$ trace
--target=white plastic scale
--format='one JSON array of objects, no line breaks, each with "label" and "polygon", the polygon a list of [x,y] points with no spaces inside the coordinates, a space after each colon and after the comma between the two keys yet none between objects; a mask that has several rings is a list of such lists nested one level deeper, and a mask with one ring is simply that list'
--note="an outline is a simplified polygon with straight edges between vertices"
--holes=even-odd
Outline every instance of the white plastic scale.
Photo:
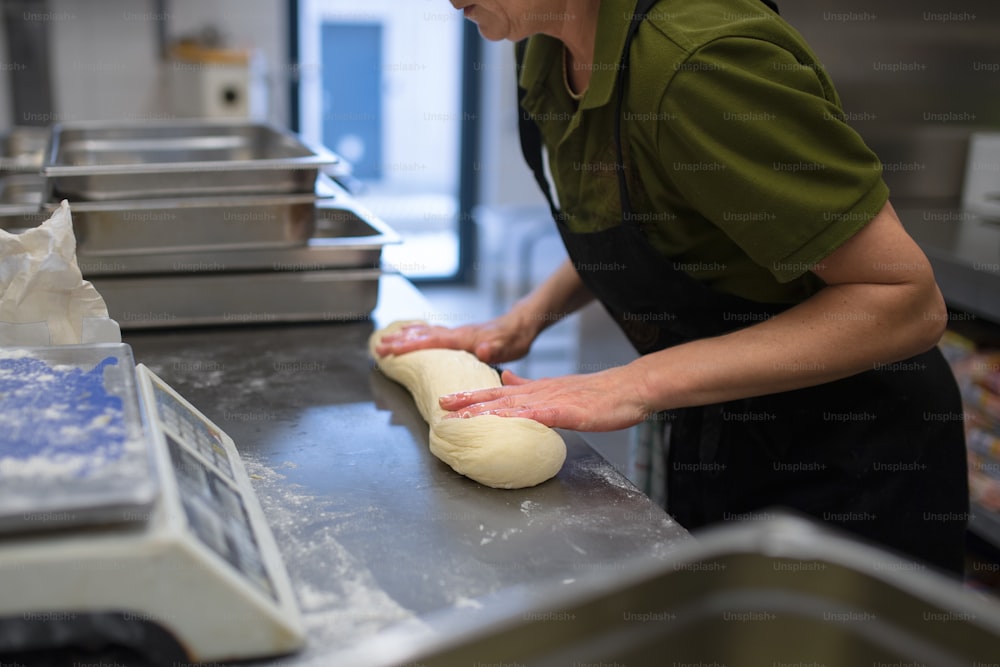
[{"label": "white plastic scale", "polygon": [[304,644],[304,628],[284,565],[233,441],[145,366],[135,364],[128,344],[100,344],[39,348],[0,348],[0,655],[97,641],[134,647],[157,658],[207,662],[288,654]]}]

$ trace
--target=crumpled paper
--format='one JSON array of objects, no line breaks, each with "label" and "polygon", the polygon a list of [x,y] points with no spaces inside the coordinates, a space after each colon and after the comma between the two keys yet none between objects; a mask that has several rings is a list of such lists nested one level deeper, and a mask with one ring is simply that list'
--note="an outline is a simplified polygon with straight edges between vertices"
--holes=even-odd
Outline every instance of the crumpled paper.
[{"label": "crumpled paper", "polygon": [[69,204],[65,199],[51,217],[37,227],[15,234],[0,229],[0,346],[42,346],[90,343],[121,343],[119,324],[110,317],[104,300],[91,283],[83,279],[76,257],[76,244]]}]

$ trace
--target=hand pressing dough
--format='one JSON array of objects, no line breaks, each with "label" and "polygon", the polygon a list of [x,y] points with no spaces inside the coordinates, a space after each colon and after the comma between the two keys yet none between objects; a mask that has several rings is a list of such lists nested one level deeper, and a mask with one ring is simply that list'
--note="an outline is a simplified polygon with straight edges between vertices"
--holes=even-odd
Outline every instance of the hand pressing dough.
[{"label": "hand pressing dough", "polygon": [[445,394],[502,386],[498,373],[468,352],[444,349],[419,350],[400,355],[378,356],[374,350],[381,337],[416,322],[399,320],[373,333],[369,340],[369,349],[379,368],[385,375],[401,384],[410,391],[420,413],[430,427],[430,451],[458,472],[487,486],[508,489],[530,487],[550,479],[560,470],[566,458],[566,446],[557,432],[533,420],[485,415],[462,419],[442,419],[448,413],[439,406],[438,399]]}]

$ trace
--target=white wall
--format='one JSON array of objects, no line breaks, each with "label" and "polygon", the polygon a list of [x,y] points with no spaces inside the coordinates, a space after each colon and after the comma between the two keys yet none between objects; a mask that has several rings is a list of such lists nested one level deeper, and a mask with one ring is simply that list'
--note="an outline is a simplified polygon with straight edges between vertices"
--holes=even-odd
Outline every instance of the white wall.
[{"label": "white wall", "polygon": [[51,17],[49,39],[52,53],[50,74],[53,88],[54,120],[61,122],[97,119],[107,120],[148,118],[163,110],[158,107],[159,78],[156,48],[156,20],[152,18],[153,6],[149,1],[102,0],[83,3],[66,0],[49,0]]},{"label": "white wall", "polygon": [[[258,48],[268,67],[267,117],[283,125],[288,123],[288,69],[284,64],[288,51],[286,5],[282,0],[167,0],[165,16],[156,14],[156,4],[148,0],[50,0],[50,44],[53,52],[51,77],[54,94],[54,119],[59,121],[141,119],[169,117],[170,108],[164,87],[164,73],[159,60],[157,37],[160,22],[166,20],[170,37],[190,32],[207,25],[215,25],[227,40],[227,46]],[[9,85],[4,73],[0,72],[0,128],[13,124],[8,96]]]},{"label": "white wall", "polygon": [[174,35],[195,32],[207,25],[215,26],[226,40],[226,45],[235,48],[253,48],[258,50],[265,66],[267,93],[267,119],[282,125],[289,125],[289,87],[293,76],[298,75],[288,67],[288,0],[168,0],[167,4],[171,11],[170,24],[171,31]]}]

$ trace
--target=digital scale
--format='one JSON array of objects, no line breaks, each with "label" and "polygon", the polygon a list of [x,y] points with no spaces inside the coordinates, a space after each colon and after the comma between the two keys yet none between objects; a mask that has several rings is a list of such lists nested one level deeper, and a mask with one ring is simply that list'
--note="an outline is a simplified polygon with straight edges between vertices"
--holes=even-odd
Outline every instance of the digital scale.
[{"label": "digital scale", "polygon": [[120,343],[28,348],[0,348],[0,654],[104,643],[130,646],[160,659],[170,656],[193,662],[236,660],[288,654],[304,645],[305,630],[284,565],[233,440],[145,366],[135,365],[130,346]]}]

